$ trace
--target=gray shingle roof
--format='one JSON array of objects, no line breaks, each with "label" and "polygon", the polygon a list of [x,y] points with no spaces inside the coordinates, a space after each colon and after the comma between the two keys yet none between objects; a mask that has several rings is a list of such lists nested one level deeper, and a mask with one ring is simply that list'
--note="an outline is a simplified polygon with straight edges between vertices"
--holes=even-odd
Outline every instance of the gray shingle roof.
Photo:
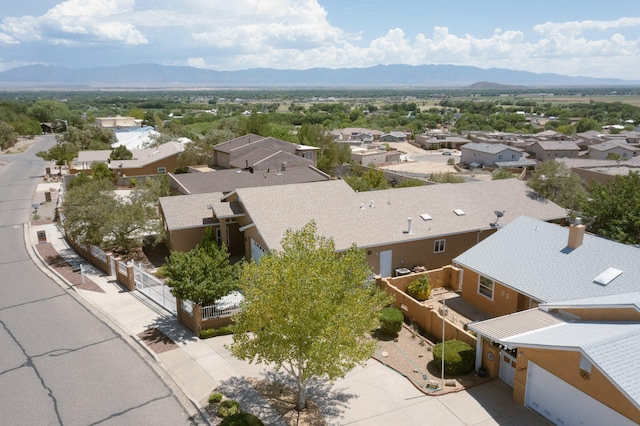
[{"label": "gray shingle roof", "polygon": [[238,169],[221,170],[202,173],[193,173],[170,175],[170,179],[176,181],[191,194],[209,193],[216,192],[229,192],[239,188],[248,187],[267,186],[309,182],[324,181],[329,180],[329,176],[315,168],[306,166],[308,167],[287,167],[286,171],[275,169],[259,171],[252,173]]},{"label": "gray shingle roof", "polygon": [[[360,247],[370,247],[431,238],[490,228],[495,219],[494,210],[507,210],[500,223],[506,223],[523,214],[529,214],[543,220],[552,220],[566,217],[566,211],[548,200],[538,200],[524,182],[514,179],[473,182],[461,184],[444,184],[356,193],[342,180],[261,188],[241,188],[237,190],[238,198],[258,228],[268,249],[279,249],[281,239],[287,229],[300,229],[311,220],[316,220],[319,234],[332,237],[338,250],[346,249],[355,243]],[[412,232],[407,234],[407,218],[412,218]],[[459,216],[454,213],[454,209],[461,209],[466,214]],[[420,214],[429,214],[432,220],[422,220]]]},{"label": "gray shingle roof", "polygon": [[510,150],[516,152],[523,152],[523,150],[518,148],[499,143],[478,143],[472,142],[464,145],[459,148],[462,150],[471,150],[484,153],[495,154],[502,152],[506,150]]},{"label": "gray shingle roof", "polygon": [[[481,273],[492,279],[543,302],[557,302],[574,299],[636,292],[640,290],[640,249],[601,238],[597,236],[586,234],[582,245],[572,251],[567,248],[568,228],[523,216],[506,225],[497,232],[454,259],[454,263]],[[593,279],[611,266],[624,272],[606,286],[595,283]]]}]

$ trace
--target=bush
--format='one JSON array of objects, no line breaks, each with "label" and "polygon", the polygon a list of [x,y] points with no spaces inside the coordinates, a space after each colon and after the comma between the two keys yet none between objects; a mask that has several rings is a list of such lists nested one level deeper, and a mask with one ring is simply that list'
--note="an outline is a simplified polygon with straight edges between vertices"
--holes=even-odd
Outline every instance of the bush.
[{"label": "bush", "polygon": [[455,160],[454,158],[450,158],[447,160],[447,164],[450,165],[455,165]]},{"label": "bush", "polygon": [[425,274],[419,277],[418,279],[408,284],[405,291],[408,295],[415,299],[419,301],[423,301],[428,299],[430,295],[432,289],[431,288],[429,276]]},{"label": "bush", "polygon": [[220,424],[222,426],[261,426],[265,424],[256,416],[252,414],[243,412],[235,414],[224,419]]},{"label": "bush", "polygon": [[[475,350],[468,344],[458,340],[451,340],[444,342],[445,370],[445,375],[450,376],[457,376],[466,374],[473,370],[475,361]],[[433,357],[433,361],[440,369],[442,364],[442,343],[437,343],[432,350]]]},{"label": "bush", "polygon": [[205,339],[213,337],[232,334],[234,333],[233,329],[233,325],[229,325],[217,328],[205,329],[200,331],[199,336],[201,339]]},{"label": "bush", "polygon": [[219,403],[222,399],[222,394],[218,393],[213,393],[209,396],[208,401],[210,403]]},{"label": "bush", "polygon": [[381,330],[384,334],[391,335],[395,335],[402,329],[402,325],[404,320],[404,316],[400,310],[394,307],[386,307],[380,310],[380,326]]},{"label": "bush", "polygon": [[219,417],[226,418],[238,413],[240,413],[240,407],[237,401],[230,399],[228,399],[221,402],[218,407],[217,414]]}]

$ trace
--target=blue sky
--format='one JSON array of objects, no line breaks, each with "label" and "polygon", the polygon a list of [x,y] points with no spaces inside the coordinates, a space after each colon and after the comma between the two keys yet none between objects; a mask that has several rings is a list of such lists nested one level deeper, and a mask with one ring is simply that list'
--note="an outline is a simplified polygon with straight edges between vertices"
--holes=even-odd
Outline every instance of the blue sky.
[{"label": "blue sky", "polygon": [[0,71],[35,63],[76,68],[143,63],[192,66],[220,70],[233,70],[263,67],[289,69],[367,67],[379,64],[449,64],[555,73],[574,76],[608,77],[640,81],[640,8],[637,0],[540,0],[529,2],[506,0],[368,0],[65,0],[16,0],[2,7],[0,21]]}]

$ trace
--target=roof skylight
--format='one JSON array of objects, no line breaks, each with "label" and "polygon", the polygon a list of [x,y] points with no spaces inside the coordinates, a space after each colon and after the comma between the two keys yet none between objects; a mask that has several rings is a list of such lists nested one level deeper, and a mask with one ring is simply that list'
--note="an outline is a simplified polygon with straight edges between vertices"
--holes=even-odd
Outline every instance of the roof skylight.
[{"label": "roof skylight", "polygon": [[461,209],[456,209],[452,211],[458,216],[464,216],[465,214],[465,212]]},{"label": "roof skylight", "polygon": [[594,282],[603,286],[607,285],[622,273],[623,271],[619,270],[615,268],[610,267],[595,278]]},{"label": "roof skylight", "polygon": [[421,214],[420,213],[420,217],[425,221],[431,220],[432,218],[429,214],[425,213]]}]

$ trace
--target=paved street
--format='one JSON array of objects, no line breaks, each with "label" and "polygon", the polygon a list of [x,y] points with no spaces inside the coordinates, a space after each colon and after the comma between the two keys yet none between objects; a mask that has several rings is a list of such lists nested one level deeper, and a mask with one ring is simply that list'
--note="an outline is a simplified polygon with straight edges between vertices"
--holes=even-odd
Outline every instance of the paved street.
[{"label": "paved street", "polygon": [[45,162],[33,155],[38,151],[46,149],[54,143],[53,135],[35,143],[23,154],[0,155],[0,418],[3,425],[96,424],[176,425],[189,423],[188,414],[181,402],[187,400],[163,381],[162,373],[152,367],[145,352],[136,350],[104,320],[93,314],[75,293],[56,284],[34,265],[25,248],[23,224],[30,219],[31,203],[36,186],[44,173]]}]

